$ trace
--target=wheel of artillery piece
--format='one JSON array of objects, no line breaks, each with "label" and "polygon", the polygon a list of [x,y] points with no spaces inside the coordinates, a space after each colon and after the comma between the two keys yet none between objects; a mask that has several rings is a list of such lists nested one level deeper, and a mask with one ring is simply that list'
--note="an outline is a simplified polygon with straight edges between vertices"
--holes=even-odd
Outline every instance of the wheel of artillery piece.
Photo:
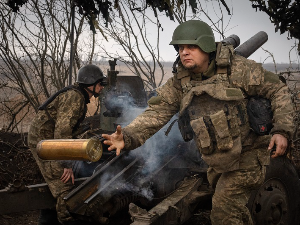
[{"label": "wheel of artillery piece", "polygon": [[254,224],[260,225],[271,224],[282,225],[299,224],[300,222],[299,215],[300,203],[300,184],[298,175],[292,163],[285,157],[278,157],[271,160],[270,166],[267,168],[267,172],[264,184],[256,191],[253,192],[248,203],[248,207],[253,217]]}]

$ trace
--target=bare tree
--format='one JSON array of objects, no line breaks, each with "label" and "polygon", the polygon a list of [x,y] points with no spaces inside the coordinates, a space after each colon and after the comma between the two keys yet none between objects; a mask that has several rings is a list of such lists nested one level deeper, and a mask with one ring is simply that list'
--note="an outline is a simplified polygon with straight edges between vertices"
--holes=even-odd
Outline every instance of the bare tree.
[{"label": "bare tree", "polygon": [[[23,7],[19,13],[11,13],[9,8],[4,3],[0,3],[0,77],[2,85],[0,90],[2,106],[0,113],[7,112],[11,115],[11,120],[14,121],[23,108],[29,105],[34,109],[37,110],[42,101],[61,88],[66,86],[69,72],[70,44],[69,40],[71,28],[70,6],[69,1],[61,0],[34,0],[29,2]],[[87,60],[91,61],[94,55],[93,48],[86,48],[89,42],[93,44],[92,33],[84,22],[84,17],[77,15],[76,20],[74,48],[75,56],[74,71],[83,64],[83,60]],[[20,96],[19,101],[23,103],[18,105],[18,107],[13,107],[14,103],[10,101],[16,95]],[[15,127],[11,121],[6,129],[10,130]],[[12,93],[8,97],[7,93]]]},{"label": "bare tree", "polygon": [[[159,47],[160,35],[161,27],[157,17],[151,18],[146,14],[144,10],[146,2],[142,0],[140,5],[131,5],[129,1],[123,1],[119,3],[117,10],[112,12],[112,16],[114,19],[109,22],[109,26],[107,28],[103,27],[104,33],[111,40],[116,42],[122,50],[119,52],[112,52],[104,46],[99,46],[109,58],[117,58],[119,61],[124,62],[130,71],[143,79],[145,85],[150,89],[156,88],[157,86],[161,85],[163,78],[165,74],[163,65],[161,62]],[[150,34],[150,26],[152,26],[156,31],[155,35],[154,33]],[[152,40],[148,39],[151,35]]]},{"label": "bare tree", "polygon": [[253,8],[258,9],[264,12],[269,16],[270,20],[275,26],[275,32],[280,31],[280,34],[287,32],[290,37],[293,38],[298,39],[298,53],[300,56],[300,42],[299,44],[300,36],[300,20],[299,13],[300,3],[298,0],[294,1],[288,0],[280,0],[282,1],[272,0],[267,1],[265,0],[250,0]]},{"label": "bare tree", "polygon": [[[22,109],[29,106],[36,110],[45,98],[49,96],[66,85],[69,71],[71,23],[71,10],[70,2],[65,0],[32,0],[23,5],[18,13],[12,13],[10,8],[0,2],[0,32],[0,79],[3,84],[0,89],[2,91],[1,100],[3,104],[0,113],[9,113],[12,122],[8,125],[7,130],[12,129],[17,122],[15,118],[23,118]],[[167,10],[161,5],[157,6],[152,5],[150,10],[146,0],[139,1],[123,0],[116,3],[116,9],[110,11],[110,17],[115,19],[109,22],[107,27],[98,23],[95,15],[91,14],[93,10],[87,13],[86,5],[78,5],[79,12],[76,16],[75,27],[74,50],[73,77],[82,63],[93,62],[103,52],[110,58],[117,58],[126,64],[133,74],[140,76],[148,89],[156,88],[162,84],[166,72],[160,54],[159,47],[163,26],[160,21],[161,17],[166,15],[180,23],[193,18],[207,18],[217,31],[223,36],[225,35],[223,23],[224,18],[223,11],[217,21],[213,21],[209,18],[205,3],[217,2],[220,9],[222,5],[219,1],[209,1],[204,3],[200,0],[188,1],[194,5],[188,6],[187,2],[183,2],[179,0],[172,2],[173,6]],[[122,52],[110,52],[103,44],[99,44],[99,40],[106,38],[114,41],[121,47]],[[12,95],[20,95],[20,101],[24,103],[16,106],[10,100]],[[153,27],[156,32],[150,33],[149,25]],[[97,28],[97,33],[90,31],[90,27]],[[89,23],[84,22],[86,16]]]},{"label": "bare tree", "polygon": [[263,62],[264,63],[266,59],[269,59],[267,58],[271,57],[274,65],[274,71],[276,75],[277,73],[277,68],[274,56],[271,52],[263,48],[262,48],[265,52],[269,54],[270,55],[266,58],[265,59]]},{"label": "bare tree", "polygon": [[[106,36],[119,47],[118,50],[113,52],[104,45],[99,46],[108,58],[116,58],[125,64],[131,72],[139,76],[143,79],[145,86],[149,89],[154,89],[162,84],[166,72],[164,66],[163,60],[160,55],[160,41],[163,31],[164,24],[161,22],[161,18],[167,16],[156,8],[152,8],[153,12],[147,8],[147,1],[143,0],[138,2],[134,2],[129,0],[122,0],[124,1],[119,1],[117,10],[111,12],[111,16],[114,20],[109,20],[108,27],[101,27]],[[172,16],[176,21],[179,24],[189,19],[205,19],[209,21],[217,33],[218,33],[224,38],[228,24],[224,25],[225,22],[221,4],[217,1],[217,8],[213,8],[216,15],[218,15],[216,22],[208,15],[207,4],[213,4],[212,0],[204,3],[202,1],[198,0],[194,2],[198,8],[188,6],[187,1],[183,4],[181,0],[177,0],[172,3],[174,7],[172,12]]]}]

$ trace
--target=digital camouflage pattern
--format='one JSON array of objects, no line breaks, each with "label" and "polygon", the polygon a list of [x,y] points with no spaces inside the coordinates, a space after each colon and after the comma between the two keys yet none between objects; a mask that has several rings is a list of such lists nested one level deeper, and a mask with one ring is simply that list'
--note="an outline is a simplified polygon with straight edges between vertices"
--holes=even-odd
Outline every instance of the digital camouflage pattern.
[{"label": "digital camouflage pattern", "polygon": [[[185,70],[179,64],[178,72],[162,86],[156,89],[157,96],[151,98],[148,102],[148,107],[143,114],[139,115],[136,119],[122,130],[125,142],[125,149],[129,150],[137,148],[160,129],[178,112],[183,113],[184,109],[189,106],[194,96],[200,96],[205,93],[214,98],[224,101],[230,100],[245,101],[246,97],[260,95],[270,100],[273,112],[273,127],[271,134],[279,133],[291,139],[293,131],[293,108],[287,86],[279,80],[278,76],[270,72],[263,69],[261,65],[237,55],[232,59],[231,74],[227,78],[222,74],[213,75],[214,66],[213,62],[206,73],[202,74],[194,74]],[[212,83],[201,88],[195,85],[195,80],[201,81],[203,77],[208,78],[203,82]],[[189,76],[190,81],[182,85],[180,81]],[[252,140],[244,140],[250,146],[255,142]]]},{"label": "digital camouflage pattern", "polygon": [[262,165],[260,160],[256,160],[258,155],[267,150],[264,148],[262,149],[254,149],[251,151],[246,152],[241,155],[240,162],[240,169],[238,170],[227,172],[221,174],[217,173],[210,167],[208,170],[208,178],[215,189],[215,192],[212,199],[212,205],[213,205],[210,217],[212,225],[240,225],[242,224],[249,225],[253,224],[250,213],[246,206],[252,190],[260,187],[264,180],[266,170]]},{"label": "digital camouflage pattern", "polygon": [[47,110],[39,110],[36,116],[32,122],[30,127],[29,134],[29,145],[36,146],[40,140],[51,139],[72,139],[75,131],[74,129],[77,124],[79,120],[85,112],[85,98],[82,93],[77,90],[73,89],[62,93],[56,98],[47,106]]},{"label": "digital camouflage pattern", "polygon": [[63,197],[74,187],[70,180],[64,184],[60,179],[64,171],[64,168],[69,168],[72,166],[64,161],[41,160],[38,156],[36,150],[36,146],[39,141],[49,139],[72,139],[75,131],[74,129],[82,116],[85,115],[85,108],[86,102],[85,97],[79,90],[71,89],[60,94],[47,106],[47,110],[39,110],[31,124],[28,135],[28,144],[33,155],[39,167],[44,178],[47,183],[52,194],[57,200],[57,206],[56,204],[58,218],[61,222],[73,220],[71,216],[67,210],[63,200]]},{"label": "digital camouflage pattern", "polygon": [[[181,115],[188,109],[195,140],[204,160],[209,165],[208,176],[210,183],[215,189],[211,217],[212,224],[217,225],[226,224],[252,224],[251,216],[246,206],[251,191],[261,185],[265,176],[265,166],[269,164],[270,157],[267,148],[272,134],[280,134],[291,140],[293,129],[293,108],[287,86],[279,80],[278,76],[263,69],[261,65],[238,55],[233,55],[231,62],[231,74],[227,76],[227,70],[215,74],[214,70],[223,71],[216,68],[215,60],[211,63],[207,71],[202,74],[195,74],[184,69],[179,62],[176,73],[162,86],[157,89],[157,96],[151,98],[148,102],[149,107],[130,124],[122,129],[126,150],[136,149],[168,122],[177,111]],[[269,135],[261,136],[256,135],[250,128],[246,108],[248,97],[259,95],[270,100],[273,112],[273,127]]]}]

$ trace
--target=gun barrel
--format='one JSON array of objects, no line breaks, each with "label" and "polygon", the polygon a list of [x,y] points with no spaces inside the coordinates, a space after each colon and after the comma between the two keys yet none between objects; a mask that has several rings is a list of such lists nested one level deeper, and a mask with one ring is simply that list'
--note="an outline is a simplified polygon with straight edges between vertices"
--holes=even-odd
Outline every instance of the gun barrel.
[{"label": "gun barrel", "polygon": [[102,144],[100,140],[95,138],[89,139],[61,139],[43,140],[38,143],[37,148],[37,153],[40,158],[44,160],[81,160],[94,162],[98,161],[101,157],[103,152],[103,148]]},{"label": "gun barrel", "polygon": [[235,49],[235,53],[244,57],[247,58],[252,54],[259,48],[268,40],[268,36],[266,32],[262,31],[260,31],[245,42],[241,45]]},{"label": "gun barrel", "polygon": [[240,44],[240,38],[236,35],[233,34],[231,35],[226,38],[222,40],[222,43],[231,45],[235,48],[239,46]]}]

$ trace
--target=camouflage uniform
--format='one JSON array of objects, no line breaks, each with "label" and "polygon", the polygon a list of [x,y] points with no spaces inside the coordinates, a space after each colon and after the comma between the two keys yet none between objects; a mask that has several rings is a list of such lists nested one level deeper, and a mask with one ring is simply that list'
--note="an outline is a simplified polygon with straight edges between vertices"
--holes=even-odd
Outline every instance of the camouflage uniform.
[{"label": "camouflage uniform", "polygon": [[28,144],[45,180],[47,183],[53,196],[57,199],[57,203],[56,207],[58,218],[60,222],[71,221],[73,220],[64,203],[63,198],[74,187],[70,179],[67,183],[63,183],[60,179],[64,171],[64,168],[71,168],[72,164],[67,161],[60,161],[42,160],[37,156],[36,147],[39,141],[47,139],[69,139],[73,138],[73,133],[77,130],[80,123],[86,115],[86,105],[89,101],[89,97],[86,92],[75,89],[71,89],[61,93],[48,105],[46,110],[39,110],[31,124],[28,136]]},{"label": "camouflage uniform", "polygon": [[190,119],[190,123],[194,133],[194,138],[205,162],[209,165],[208,178],[211,185],[216,189],[212,201],[211,222],[216,225],[252,224],[251,216],[246,206],[252,190],[260,186],[264,180],[265,174],[265,166],[269,164],[270,157],[267,148],[272,135],[258,136],[250,129],[246,107],[249,96],[263,96],[271,101],[273,113],[273,127],[270,134],[278,133],[290,139],[293,129],[292,121],[293,109],[287,86],[280,81],[277,75],[263,69],[261,65],[237,55],[233,55],[230,63],[231,71],[230,76],[225,72],[216,73],[218,67],[221,63],[217,60],[218,66],[215,61],[211,62],[207,71],[202,74],[195,74],[184,69],[179,62],[177,72],[162,86],[157,89],[157,96],[152,98],[148,101],[149,107],[130,124],[122,130],[124,138],[126,150],[134,149],[142,144],[168,122],[177,111],[181,116],[187,109]]}]

